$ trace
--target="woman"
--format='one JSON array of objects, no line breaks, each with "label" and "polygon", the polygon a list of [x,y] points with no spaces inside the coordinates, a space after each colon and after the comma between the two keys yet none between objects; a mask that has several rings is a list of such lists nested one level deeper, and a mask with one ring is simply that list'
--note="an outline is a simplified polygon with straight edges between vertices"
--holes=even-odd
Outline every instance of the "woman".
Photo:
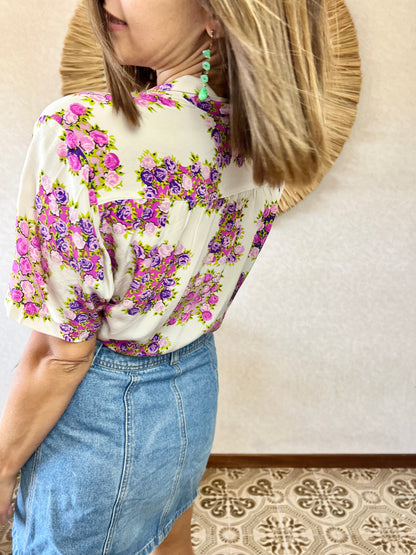
[{"label": "woman", "polygon": [[322,95],[327,53],[324,0],[108,0],[87,2],[94,30],[103,49],[111,94],[85,92],[61,98],[46,108],[36,124],[22,176],[18,210],[16,252],[7,301],[9,315],[33,329],[14,378],[0,426],[0,518],[3,523],[11,516],[10,500],[18,471],[21,477],[13,528],[14,554],[192,554],[190,527],[192,508],[213,442],[218,390],[217,366],[213,335],[264,244],[278,210],[284,182],[309,182],[319,171],[327,156]]}]

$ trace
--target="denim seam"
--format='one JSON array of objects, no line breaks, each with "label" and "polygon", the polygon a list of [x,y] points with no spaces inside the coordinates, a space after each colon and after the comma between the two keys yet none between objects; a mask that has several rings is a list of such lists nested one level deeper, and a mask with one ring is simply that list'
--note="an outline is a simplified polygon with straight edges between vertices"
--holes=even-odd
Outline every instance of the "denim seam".
[{"label": "denim seam", "polygon": [[171,507],[178,488],[181,474],[183,470],[185,460],[188,446],[188,440],[186,428],[186,424],[183,401],[181,393],[177,385],[177,379],[182,373],[182,369],[179,363],[175,364],[177,370],[177,376],[171,380],[171,387],[176,397],[177,403],[177,408],[180,421],[181,435],[181,449],[177,471],[174,479],[170,497],[163,512],[160,520],[159,529],[163,526],[163,522]]},{"label": "denim seam", "polygon": [[27,503],[26,514],[26,532],[23,543],[23,548],[27,545],[28,538],[30,531],[30,527],[28,523],[31,517],[32,509],[34,499],[35,487],[36,489],[35,483],[37,478],[42,449],[42,443],[36,451],[34,455],[33,467],[31,473],[29,487],[29,495]]},{"label": "denim seam", "polygon": [[103,549],[103,555],[110,553],[118,519],[127,490],[127,486],[130,476],[132,457],[132,415],[131,390],[136,384],[138,380],[132,375],[130,382],[126,389],[124,396],[125,410],[125,448],[123,467],[117,496],[115,501],[109,526]]},{"label": "denim seam", "polygon": [[216,379],[216,383],[217,393],[218,394],[219,387],[218,378],[218,364],[216,355],[215,346],[215,345],[211,343],[207,345],[212,368],[213,371]]}]

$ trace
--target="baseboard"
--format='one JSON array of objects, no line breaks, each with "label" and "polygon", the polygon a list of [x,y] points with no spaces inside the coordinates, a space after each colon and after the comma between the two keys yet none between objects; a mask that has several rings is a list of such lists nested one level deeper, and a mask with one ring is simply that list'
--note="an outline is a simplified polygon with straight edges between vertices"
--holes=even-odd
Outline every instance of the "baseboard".
[{"label": "baseboard", "polygon": [[282,455],[274,454],[211,454],[208,463],[207,467],[285,467],[289,468],[296,467],[311,467],[320,468],[324,467],[329,468],[333,467],[358,468],[416,468],[416,454],[286,454]]}]

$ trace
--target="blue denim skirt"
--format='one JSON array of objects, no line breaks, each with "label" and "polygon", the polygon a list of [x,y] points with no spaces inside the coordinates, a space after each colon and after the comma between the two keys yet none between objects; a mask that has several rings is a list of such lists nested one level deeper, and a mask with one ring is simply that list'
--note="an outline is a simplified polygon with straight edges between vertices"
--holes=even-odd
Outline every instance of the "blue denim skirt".
[{"label": "blue denim skirt", "polygon": [[138,358],[115,353],[98,342],[92,365],[60,420],[22,469],[13,527],[13,554],[25,555],[147,555],[163,541],[177,518],[194,503],[213,443],[217,409],[218,385],[217,362],[213,333],[209,333],[175,352],[154,357]]}]

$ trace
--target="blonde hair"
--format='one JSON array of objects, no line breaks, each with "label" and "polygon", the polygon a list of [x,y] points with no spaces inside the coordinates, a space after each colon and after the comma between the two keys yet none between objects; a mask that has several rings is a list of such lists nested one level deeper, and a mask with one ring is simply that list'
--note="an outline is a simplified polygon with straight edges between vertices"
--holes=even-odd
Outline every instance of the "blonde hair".
[{"label": "blonde hair", "polygon": [[[328,135],[325,123],[325,81],[330,61],[329,28],[326,0],[196,0],[221,23],[226,38],[218,43],[223,45],[223,55],[226,59],[230,107],[230,142],[233,149],[252,161],[253,179],[258,184],[280,185],[284,180],[287,184],[308,185],[317,177],[328,162],[329,154]],[[113,99],[114,109],[122,111],[129,122],[140,125],[140,114],[130,92],[143,90],[156,85],[156,73],[149,68],[122,66],[117,62],[112,49],[102,2],[87,0],[92,26],[103,51],[107,80]]]}]

